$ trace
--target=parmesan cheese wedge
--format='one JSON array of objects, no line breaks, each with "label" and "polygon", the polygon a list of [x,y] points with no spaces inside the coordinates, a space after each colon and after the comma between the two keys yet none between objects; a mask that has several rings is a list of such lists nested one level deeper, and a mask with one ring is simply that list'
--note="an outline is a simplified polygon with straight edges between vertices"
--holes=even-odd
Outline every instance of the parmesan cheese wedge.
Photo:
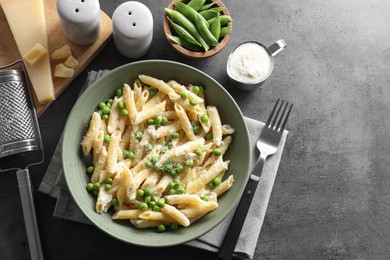
[{"label": "parmesan cheese wedge", "polygon": [[[0,0],[1,6],[4,12],[21,56],[24,56],[38,43],[48,50],[48,39],[43,0]],[[55,99],[54,86],[51,71],[49,55],[45,55],[36,63],[31,66],[28,61],[23,58],[26,70],[38,100],[42,104],[46,103]]]}]

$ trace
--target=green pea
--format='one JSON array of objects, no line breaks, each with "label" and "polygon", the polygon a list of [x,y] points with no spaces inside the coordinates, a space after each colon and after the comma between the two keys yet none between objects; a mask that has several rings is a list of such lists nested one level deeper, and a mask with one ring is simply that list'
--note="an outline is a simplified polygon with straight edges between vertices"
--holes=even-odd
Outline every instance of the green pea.
[{"label": "green pea", "polygon": [[167,148],[170,149],[172,149],[173,145],[172,142],[168,142],[167,144]]},{"label": "green pea", "polygon": [[108,104],[112,105],[113,103],[113,99],[108,99],[107,102]]},{"label": "green pea", "polygon": [[134,153],[133,152],[129,152],[128,157],[130,159],[134,159],[135,157]]},{"label": "green pea", "polygon": [[191,98],[189,102],[191,106],[196,106],[197,105],[197,101],[193,98],[192,99]]},{"label": "green pea", "polygon": [[159,212],[160,211],[160,207],[158,205],[154,205],[153,207],[153,211],[155,211]]},{"label": "green pea", "polygon": [[157,124],[161,124],[163,120],[163,116],[162,115],[158,115],[155,120],[156,125]]},{"label": "green pea", "polygon": [[116,91],[116,96],[118,97],[122,96],[122,89],[121,88],[117,88]]},{"label": "green pea", "polygon": [[108,114],[110,113],[110,108],[106,106],[105,105],[102,109],[102,113],[107,115]]},{"label": "green pea", "polygon": [[213,155],[217,156],[221,156],[222,154],[222,150],[219,148],[214,148],[212,152],[213,154]]},{"label": "green pea", "polygon": [[168,121],[167,117],[163,116],[162,117],[161,124],[164,125],[168,122]]},{"label": "green pea", "polygon": [[194,166],[194,162],[192,158],[188,158],[185,162],[186,166],[191,168],[192,167]]},{"label": "green pea", "polygon": [[186,94],[188,93],[182,92],[180,95],[182,99],[187,99],[188,95]]},{"label": "green pea", "polygon": [[144,201],[146,203],[150,203],[152,201],[152,197],[150,196],[145,196]]},{"label": "green pea", "polygon": [[198,29],[201,35],[206,41],[210,46],[216,46],[220,43],[218,41],[211,32],[209,28],[209,26],[207,22],[200,14],[196,14],[195,18],[195,22]]},{"label": "green pea", "polygon": [[94,184],[93,183],[89,183],[86,185],[86,189],[89,191],[92,191],[94,188]]},{"label": "green pea", "polygon": [[109,143],[111,139],[111,137],[110,136],[106,134],[105,136],[104,134],[104,138],[103,141],[107,143]]},{"label": "green pea", "polygon": [[139,139],[142,138],[143,134],[144,133],[140,130],[137,130],[135,133],[135,138]]},{"label": "green pea", "polygon": [[118,199],[114,199],[116,198],[112,199],[111,203],[112,203],[113,206],[119,206],[119,202]]},{"label": "green pea", "polygon": [[151,95],[152,96],[156,94],[156,90],[152,88],[151,87],[148,91],[150,96]]},{"label": "green pea", "polygon": [[209,200],[208,196],[202,196],[201,199],[207,202],[208,200],[209,202]]},{"label": "green pea", "polygon": [[209,120],[209,118],[207,114],[203,114],[200,118],[201,122],[203,123],[207,123]]},{"label": "green pea", "polygon": [[139,209],[143,211],[145,211],[149,208],[148,207],[147,203],[143,202],[142,202],[138,204]]},{"label": "green pea", "polygon": [[192,92],[196,94],[199,94],[200,92],[200,87],[198,86],[193,86],[192,88]]},{"label": "green pea", "polygon": [[181,164],[177,164],[176,167],[176,172],[178,173],[182,172],[183,168],[183,167]]},{"label": "green pea", "polygon": [[103,114],[102,117],[103,120],[107,121],[109,118],[108,114]]},{"label": "green pea", "polygon": [[156,204],[160,207],[163,207],[164,206],[166,202],[165,198],[161,198],[159,199],[158,200]]},{"label": "green pea", "polygon": [[142,197],[144,196],[144,190],[140,189],[138,189],[137,192],[137,196]]},{"label": "green pea", "polygon": [[146,123],[148,124],[146,125],[153,125],[155,122],[155,120],[151,118],[152,119],[148,119]]},{"label": "green pea", "polygon": [[186,191],[185,191],[184,187],[180,186],[179,186],[177,190],[177,193],[180,194],[185,194]]},{"label": "green pea", "polygon": [[146,187],[144,190],[144,195],[147,196],[151,196],[153,191],[152,190],[150,187]]},{"label": "green pea", "polygon": [[206,140],[210,140],[213,139],[213,134],[211,133],[207,133],[205,137]]},{"label": "green pea", "polygon": [[105,182],[107,184],[112,184],[113,182],[112,178],[108,177]]},{"label": "green pea", "polygon": [[204,87],[202,86],[200,86],[200,92],[198,93],[203,93],[204,91]]},{"label": "green pea", "polygon": [[[178,24],[182,26],[185,29],[201,44],[204,51],[208,51],[210,47],[200,34],[197,29],[194,23],[189,20],[185,15],[178,11],[165,8],[165,12]],[[197,44],[192,46],[197,46],[198,48]],[[187,42],[189,41],[184,41]]]},{"label": "green pea", "polygon": [[99,190],[101,185],[100,184],[99,182],[95,182],[93,185],[93,189],[95,190]]},{"label": "green pea", "polygon": [[177,185],[172,181],[168,183],[168,188],[171,189],[172,189]]},{"label": "green pea", "polygon": [[105,184],[105,189],[107,190],[111,190],[112,186],[111,184]]},{"label": "green pea", "polygon": [[204,152],[202,148],[198,147],[195,152],[197,156],[201,156],[203,153]]},{"label": "green pea", "polygon": [[191,43],[195,45],[202,46],[186,29],[179,25],[175,23],[169,18],[167,18],[169,21],[172,27],[177,34],[182,38]]},{"label": "green pea", "polygon": [[201,129],[200,126],[197,125],[193,127],[193,130],[195,134],[198,134],[199,133]]},{"label": "green pea", "polygon": [[107,105],[103,102],[100,102],[98,106],[100,109],[104,109],[102,108],[106,106]]},{"label": "green pea", "polygon": [[211,190],[215,188],[215,184],[212,182],[208,183],[209,190],[210,188]]},{"label": "green pea", "polygon": [[105,105],[110,108],[112,107],[112,104],[108,103]]},{"label": "green pea", "polygon": [[173,189],[169,189],[168,192],[169,195],[173,195],[176,194],[176,190],[172,188]]},{"label": "green pea", "polygon": [[170,225],[170,229],[173,231],[176,231],[178,229],[178,225],[175,223],[174,223]]},{"label": "green pea", "polygon": [[151,152],[153,148],[152,144],[149,143],[145,145],[145,149],[147,153],[150,153]]},{"label": "green pea", "polygon": [[175,131],[174,130],[171,134],[171,138],[174,139],[175,139],[179,137],[179,133]]},{"label": "green pea", "polygon": [[164,232],[166,229],[164,225],[163,224],[159,224],[157,227],[157,231],[160,232]]},{"label": "green pea", "polygon": [[206,0],[192,0],[188,2],[187,5],[194,9],[196,11],[197,11],[205,4]]},{"label": "green pea", "polygon": [[117,107],[120,109],[123,109],[125,107],[125,103],[122,101],[121,101],[117,103]]},{"label": "green pea", "polygon": [[92,174],[94,171],[94,166],[89,166],[86,171],[87,171],[88,174]]},{"label": "green pea", "polygon": [[178,179],[174,179],[174,181],[173,181],[176,185],[180,185],[181,181]]},{"label": "green pea", "polygon": [[226,27],[222,27],[220,31],[220,39],[227,35],[228,34],[232,31],[232,27],[230,26],[224,26]]},{"label": "green pea", "polygon": [[127,116],[129,113],[127,109],[122,109],[121,112],[123,116]]},{"label": "green pea", "polygon": [[95,190],[95,188],[92,192],[94,196],[98,196],[99,192],[99,190]]},{"label": "green pea", "polygon": [[154,165],[150,162],[152,161],[147,160],[146,162],[145,160],[145,165],[144,163],[145,167],[150,168]]},{"label": "green pea", "polygon": [[215,178],[214,178],[213,182],[215,185],[216,186],[220,185],[221,183],[221,179],[217,177]]},{"label": "green pea", "polygon": [[154,165],[159,159],[158,156],[152,156],[151,161]]},{"label": "green pea", "polygon": [[153,209],[153,208],[156,204],[156,202],[154,201],[150,201],[152,202],[148,203],[148,206]]}]

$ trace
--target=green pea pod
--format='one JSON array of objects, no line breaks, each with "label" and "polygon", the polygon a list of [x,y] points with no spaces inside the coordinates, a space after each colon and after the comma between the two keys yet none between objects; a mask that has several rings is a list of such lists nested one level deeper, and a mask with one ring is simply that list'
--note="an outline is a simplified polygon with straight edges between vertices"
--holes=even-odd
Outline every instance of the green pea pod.
[{"label": "green pea pod", "polygon": [[230,26],[224,26],[226,27],[221,27],[220,32],[219,38],[221,39],[222,38],[228,34],[232,31],[232,27]]},{"label": "green pea pod", "polygon": [[[199,13],[189,6],[181,2],[175,2],[174,4],[177,10],[178,11],[184,15],[186,17],[192,22],[196,24],[195,19],[195,18]],[[203,19],[206,23],[207,24],[207,28],[209,28],[209,26],[206,20],[206,19],[203,18],[203,16],[199,15],[201,18],[199,19]]]},{"label": "green pea pod", "polygon": [[208,10],[213,10],[219,13],[224,10],[224,7],[215,7]]},{"label": "green pea pod", "polygon": [[205,10],[199,13],[203,16],[206,20],[207,20],[217,17],[219,13],[217,11],[213,10],[209,9],[211,10]]},{"label": "green pea pod", "polygon": [[212,2],[208,4],[204,4],[199,10],[196,10],[199,12],[209,9],[216,4],[214,3],[216,2]]},{"label": "green pea pod", "polygon": [[221,26],[220,21],[219,19],[214,19],[214,22],[212,23],[210,27],[210,31],[215,38],[215,39],[219,39],[220,35]]},{"label": "green pea pod", "polygon": [[195,17],[195,22],[197,27],[199,31],[202,36],[210,46],[216,46],[220,43],[218,41],[209,30],[207,21],[205,21],[203,17],[198,13],[197,13]]},{"label": "green pea pod", "polygon": [[[221,26],[223,26],[230,22],[233,22],[233,20],[230,16],[224,15],[220,15],[219,18]],[[209,23],[210,27],[215,18],[213,18],[206,21]]]},{"label": "green pea pod", "polygon": [[197,46],[190,43],[182,38],[178,37],[179,36],[175,36],[169,35],[167,34],[166,36],[173,42],[180,45],[186,49],[193,51],[195,51],[199,52],[203,51],[203,49]]},{"label": "green pea pod", "polygon": [[169,21],[172,27],[180,37],[181,37],[187,41],[193,44],[200,46],[203,46],[197,41],[196,41],[194,37],[186,30],[181,26],[175,23],[170,19],[168,18]]},{"label": "green pea pod", "polygon": [[186,4],[191,7],[196,11],[197,11],[205,4],[206,0],[192,0]]},{"label": "green pea pod", "polygon": [[200,43],[205,51],[208,51],[210,47],[208,44],[199,33],[196,27],[191,21],[178,11],[166,8],[165,11],[169,16],[174,21],[188,31],[195,39],[197,41]]}]

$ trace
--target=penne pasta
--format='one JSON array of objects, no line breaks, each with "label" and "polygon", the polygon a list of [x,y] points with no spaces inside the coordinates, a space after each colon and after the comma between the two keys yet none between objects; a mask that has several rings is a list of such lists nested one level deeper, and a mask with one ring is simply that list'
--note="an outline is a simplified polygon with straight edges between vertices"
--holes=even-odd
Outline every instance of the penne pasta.
[{"label": "penne pasta", "polygon": [[[192,91],[192,85],[186,86],[172,80],[167,83],[159,79],[146,75],[140,75],[132,84],[124,84],[121,97],[114,97],[109,114],[101,109],[92,114],[88,129],[81,143],[83,154],[87,157],[91,152],[94,169],[91,178],[91,182],[95,188],[99,184],[95,206],[98,213],[106,212],[113,204],[115,212],[112,217],[113,220],[128,219],[136,228],[154,228],[163,225],[177,224],[186,227],[218,207],[218,196],[229,190],[234,182],[233,175],[224,177],[230,161],[223,158],[233,139],[231,135],[236,131],[228,124],[222,124],[217,108],[211,105],[207,106],[205,96],[201,93],[197,94]],[[214,151],[215,147],[220,150],[217,155]],[[151,88],[155,88],[158,92],[151,92]],[[221,183],[216,177],[220,179],[227,178]],[[128,116],[123,110],[127,110]]]}]

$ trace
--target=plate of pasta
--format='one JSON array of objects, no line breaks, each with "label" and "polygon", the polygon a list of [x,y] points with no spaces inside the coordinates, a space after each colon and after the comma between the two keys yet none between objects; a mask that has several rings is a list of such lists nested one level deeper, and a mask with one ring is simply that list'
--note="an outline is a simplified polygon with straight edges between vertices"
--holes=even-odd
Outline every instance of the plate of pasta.
[{"label": "plate of pasta", "polygon": [[79,207],[92,223],[111,236],[132,244],[153,247],[160,247],[181,244],[199,237],[212,229],[224,219],[239,201],[249,176],[250,152],[249,135],[242,113],[232,97],[217,81],[198,69],[177,62],[161,60],[148,60],[130,63],[114,69],[91,85],[81,96],[70,113],[65,128],[62,152],[64,174],[71,194]]}]

